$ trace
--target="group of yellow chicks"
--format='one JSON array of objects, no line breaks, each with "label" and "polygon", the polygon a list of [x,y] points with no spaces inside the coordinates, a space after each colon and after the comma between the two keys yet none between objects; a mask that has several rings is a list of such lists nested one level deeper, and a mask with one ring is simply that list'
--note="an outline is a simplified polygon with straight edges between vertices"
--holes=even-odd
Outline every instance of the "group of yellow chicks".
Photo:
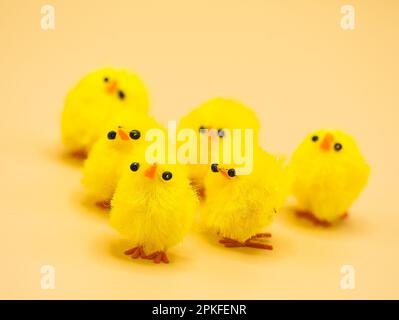
[{"label": "group of yellow chicks", "polygon": [[[367,183],[369,168],[352,137],[342,131],[332,130],[320,130],[312,133],[301,143],[288,163],[265,151],[258,144],[259,121],[255,113],[245,105],[231,99],[213,98],[193,110],[179,121],[179,129],[194,129],[198,136],[208,134],[210,139],[217,139],[222,145],[226,129],[252,129],[254,133],[253,169],[250,174],[239,175],[241,164],[210,163],[206,164],[172,164],[150,163],[146,160],[145,151],[149,144],[144,138],[147,131],[154,128],[165,130],[149,113],[149,101],[146,87],[137,75],[123,69],[103,68],[84,76],[67,96],[62,116],[62,139],[70,155],[85,159],[82,182],[96,205],[110,210],[110,224],[132,243],[132,248],[124,252],[133,258],[151,259],[156,263],[168,263],[167,249],[181,242],[190,229],[201,201],[200,222],[220,237],[220,243],[227,247],[247,247],[263,249],[273,249],[268,240],[271,235],[263,232],[284,204],[288,195],[293,194],[297,198],[298,215],[312,220],[315,224],[330,225],[345,217],[348,209]],[[211,131],[218,134],[209,135]]]}]

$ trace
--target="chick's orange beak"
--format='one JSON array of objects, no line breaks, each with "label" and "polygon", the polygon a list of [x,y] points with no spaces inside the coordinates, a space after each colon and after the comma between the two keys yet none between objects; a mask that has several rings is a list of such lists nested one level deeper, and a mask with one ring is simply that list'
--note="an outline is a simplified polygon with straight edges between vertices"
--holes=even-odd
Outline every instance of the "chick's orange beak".
[{"label": "chick's orange beak", "polygon": [[327,133],[322,141],[320,145],[320,148],[324,151],[329,151],[331,147],[333,140],[333,136],[329,133]]},{"label": "chick's orange beak", "polygon": [[219,172],[224,178],[229,179],[230,178],[227,173],[225,169],[219,169]]},{"label": "chick's orange beak", "polygon": [[129,140],[129,137],[126,132],[121,129],[118,129],[118,133],[121,139],[127,141],[125,140]]},{"label": "chick's orange beak", "polygon": [[106,92],[110,94],[114,94],[116,92],[117,88],[117,82],[115,81],[113,81],[109,83],[106,87]]},{"label": "chick's orange beak", "polygon": [[155,164],[151,166],[144,172],[144,176],[152,180],[152,179],[156,178],[155,177],[156,170],[157,168]]}]

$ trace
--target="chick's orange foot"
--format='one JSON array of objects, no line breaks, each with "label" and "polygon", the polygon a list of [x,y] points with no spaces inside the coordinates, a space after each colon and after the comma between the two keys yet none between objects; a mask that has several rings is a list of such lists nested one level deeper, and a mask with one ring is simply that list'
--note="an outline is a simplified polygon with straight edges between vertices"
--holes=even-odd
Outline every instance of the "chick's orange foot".
[{"label": "chick's orange foot", "polygon": [[98,201],[95,203],[97,207],[101,208],[99,209],[109,210],[111,207],[111,201],[109,200],[106,200],[102,201]]},{"label": "chick's orange foot", "polygon": [[313,213],[307,211],[303,211],[297,210],[296,213],[297,217],[304,219],[305,219],[311,222],[315,225],[318,226],[327,227],[331,226],[331,223],[327,222],[328,221],[321,220],[316,217],[315,217]]},{"label": "chick's orange foot", "polygon": [[71,152],[71,156],[74,158],[83,160],[87,158],[87,152],[84,150],[76,150]]},{"label": "chick's orange foot", "polygon": [[130,256],[132,257],[130,258],[136,259],[141,257],[142,258],[146,258],[143,248],[140,246],[138,246],[125,251],[124,254]]},{"label": "chick's orange foot", "polygon": [[[238,241],[233,239],[225,237],[218,241],[223,245],[228,248],[242,247],[257,248],[255,249],[272,250],[273,246],[268,244],[252,241],[256,238],[257,235],[243,242]],[[264,238],[264,236],[260,236],[259,238]],[[258,235],[262,235],[264,234],[260,234]],[[268,235],[272,236],[269,234],[268,234]]]},{"label": "chick's orange foot", "polygon": [[[296,213],[296,215],[300,218],[306,219],[311,222],[315,225],[325,227],[330,227],[332,224],[330,222],[316,218],[313,213],[310,212],[297,210]],[[348,212],[346,212],[342,214],[339,219],[342,220],[344,220],[348,218],[349,216]]]},{"label": "chick's orange foot", "polygon": [[144,257],[146,259],[153,260],[154,263],[158,264],[162,262],[166,264],[170,263],[169,262],[169,260],[167,256],[166,252],[162,251],[158,251]]}]

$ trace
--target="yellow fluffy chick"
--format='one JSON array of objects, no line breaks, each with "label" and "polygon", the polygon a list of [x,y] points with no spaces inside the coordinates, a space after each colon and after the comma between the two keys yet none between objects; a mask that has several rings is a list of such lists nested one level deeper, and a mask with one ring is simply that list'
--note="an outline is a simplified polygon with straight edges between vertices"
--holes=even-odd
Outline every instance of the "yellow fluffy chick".
[{"label": "yellow fluffy chick", "polygon": [[104,68],[90,73],[80,80],[76,86],[69,92],[66,98],[62,116],[61,132],[62,136],[62,141],[72,155],[79,157],[85,158],[93,145],[100,136],[104,129],[104,126],[110,118],[118,112],[124,109],[131,109],[137,112],[148,113],[148,96],[147,91],[143,83],[135,74],[123,69]]},{"label": "yellow fluffy chick", "polygon": [[293,193],[297,200],[299,209],[297,213],[300,216],[311,219],[316,224],[327,225],[347,216],[347,211],[357,197],[364,188],[367,182],[370,170],[355,141],[350,135],[338,130],[320,130],[310,134],[299,146],[292,156],[291,164],[294,176],[293,189]]},{"label": "yellow fluffy chick", "polygon": [[[220,150],[223,150],[223,142],[227,130],[239,129],[242,133],[241,146],[243,151],[245,147],[244,129],[253,129],[253,145],[257,145],[260,124],[256,114],[248,107],[240,102],[231,99],[223,98],[214,98],[207,101],[190,112],[189,114],[182,118],[179,124],[179,129],[183,129],[187,128],[195,130],[197,134],[197,141],[199,141],[201,135],[206,135],[210,144],[213,139],[218,139]],[[208,148],[208,164],[200,164],[200,148],[198,142],[197,164],[189,164],[189,176],[192,181],[194,186],[199,190],[199,193],[203,195],[204,189],[204,179],[211,163],[211,147]]]},{"label": "yellow fluffy chick", "polygon": [[87,159],[84,164],[82,182],[91,196],[99,207],[108,208],[125,163],[129,158],[130,153],[136,150],[144,150],[143,146],[148,145],[144,138],[148,130],[160,128],[160,125],[152,118],[144,114],[136,113],[129,109],[120,112],[111,120],[108,128],[94,145]]},{"label": "yellow fluffy chick", "polygon": [[207,195],[202,214],[202,221],[205,226],[223,238],[219,241],[227,247],[249,247],[263,249],[272,249],[271,245],[264,243],[264,240],[270,237],[271,233],[262,233],[263,229],[270,224],[284,202],[289,191],[289,176],[284,162],[260,149],[254,153],[253,171],[246,175],[240,175],[240,166],[211,164],[211,173],[205,177],[205,187],[207,191]]},{"label": "yellow fluffy chick", "polygon": [[187,176],[186,167],[178,165],[149,164],[143,159],[132,160],[129,168],[122,175],[111,203],[111,210],[110,221],[111,225],[133,244],[133,248],[124,253],[134,258],[152,259],[155,263],[169,263],[166,253],[167,249],[181,242],[190,229],[198,203],[198,199]]}]

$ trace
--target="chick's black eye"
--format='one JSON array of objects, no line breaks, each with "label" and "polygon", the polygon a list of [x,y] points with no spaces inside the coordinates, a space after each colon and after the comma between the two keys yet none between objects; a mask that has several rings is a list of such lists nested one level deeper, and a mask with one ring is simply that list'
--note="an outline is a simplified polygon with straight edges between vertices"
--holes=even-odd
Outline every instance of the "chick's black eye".
[{"label": "chick's black eye", "polygon": [[136,140],[138,140],[141,136],[141,134],[139,130],[132,130],[129,134],[131,139]]},{"label": "chick's black eye", "polygon": [[119,90],[118,93],[119,98],[122,100],[125,98],[125,93],[121,90]]},{"label": "chick's black eye", "polygon": [[107,138],[111,140],[112,140],[116,138],[116,132],[114,131],[110,131],[109,133],[108,131]]},{"label": "chick's black eye", "polygon": [[313,142],[317,142],[319,138],[317,135],[313,135],[315,136],[312,136],[312,140]]},{"label": "chick's black eye", "polygon": [[220,137],[224,137],[225,135],[225,131],[223,129],[219,129],[218,132],[218,136]]},{"label": "chick's black eye", "polygon": [[340,151],[342,148],[342,144],[341,143],[337,143],[334,145],[334,149],[337,151]]},{"label": "chick's black eye", "polygon": [[104,82],[108,82],[109,80],[109,78],[108,77],[104,77],[103,81],[104,79]]},{"label": "chick's black eye", "polygon": [[218,172],[218,164],[215,163],[211,165],[211,168],[212,172]]},{"label": "chick's black eye", "polygon": [[162,174],[162,178],[166,181],[170,180],[172,177],[172,173],[168,171],[166,171]]},{"label": "chick's black eye", "polygon": [[137,162],[133,162],[130,166],[131,171],[135,171],[134,172],[138,170],[139,168],[139,163]]},{"label": "chick's black eye", "polygon": [[228,170],[228,174],[231,178],[232,177],[236,176],[236,172],[235,169],[230,169]]}]

